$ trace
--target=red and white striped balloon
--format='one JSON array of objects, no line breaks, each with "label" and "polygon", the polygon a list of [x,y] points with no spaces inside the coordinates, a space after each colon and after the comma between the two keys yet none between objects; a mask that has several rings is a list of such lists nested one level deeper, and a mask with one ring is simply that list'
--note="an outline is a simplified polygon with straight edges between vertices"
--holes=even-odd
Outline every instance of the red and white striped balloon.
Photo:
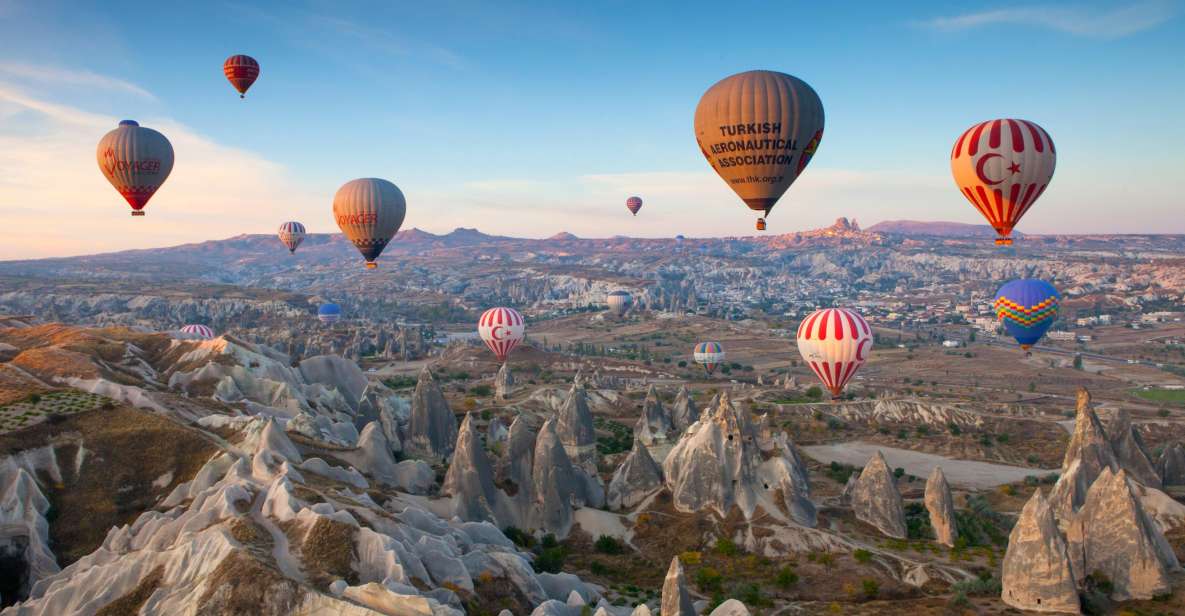
[{"label": "red and white striped balloon", "polygon": [[838,398],[845,385],[865,362],[873,344],[872,330],[863,317],[851,310],[840,308],[829,308],[816,311],[803,320],[799,327],[797,335],[797,346],[804,360],[832,394],[834,398]]},{"label": "red and white striped balloon", "polygon": [[1010,235],[1014,227],[1047,187],[1053,174],[1056,163],[1056,152],[1050,136],[1038,125],[1030,121],[1017,119],[996,119],[977,124],[966,130],[957,140],[951,154],[951,168],[957,187],[998,233],[997,244],[1006,245],[1012,243]]},{"label": "red and white striped balloon", "polygon": [[523,339],[525,335],[525,322],[523,316],[513,308],[497,307],[485,311],[481,316],[478,323],[478,333],[489,349],[494,353],[498,360],[504,362],[507,356]]},{"label": "red and white striped balloon", "polygon": [[191,334],[206,340],[213,339],[215,335],[214,331],[208,326],[200,324],[189,324],[182,327],[180,331],[187,334]]}]

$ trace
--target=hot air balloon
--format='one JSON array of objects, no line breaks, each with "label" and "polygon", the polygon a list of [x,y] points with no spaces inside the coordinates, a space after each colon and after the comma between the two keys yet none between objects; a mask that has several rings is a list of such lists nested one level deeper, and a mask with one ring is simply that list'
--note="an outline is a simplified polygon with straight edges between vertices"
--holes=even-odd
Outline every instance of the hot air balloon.
[{"label": "hot air balloon", "polygon": [[256,80],[260,72],[259,63],[253,58],[246,55],[239,54],[228,57],[225,61],[223,67],[225,76],[232,85],[240,94],[240,98],[244,98],[247,91]]},{"label": "hot air balloon", "polygon": [[374,178],[362,178],[347,182],[335,194],[333,205],[334,216],[343,233],[356,247],[365,259],[367,269],[377,268],[375,261],[402,224],[406,213],[406,202],[403,194],[397,186],[386,180]]},{"label": "hot air balloon", "polygon": [[797,346],[803,359],[831,393],[834,399],[838,399],[845,385],[865,362],[873,345],[873,335],[870,327],[863,317],[854,311],[841,308],[829,308],[816,311],[806,317],[800,324],[797,334]]},{"label": "hot air balloon", "polygon": [[513,308],[497,307],[485,311],[478,320],[478,333],[487,346],[495,355],[500,362],[505,362],[508,355],[523,339],[525,335],[525,322],[523,316]]},{"label": "hot air balloon", "polygon": [[1056,318],[1059,310],[1060,296],[1058,292],[1050,283],[1035,279],[1018,279],[1006,283],[997,291],[994,306],[998,318],[1003,324],[1008,333],[1013,336],[1023,349],[1027,350],[1040,339],[1051,326]]},{"label": "hot air balloon", "polygon": [[713,374],[716,369],[724,360],[726,355],[721,345],[717,342],[701,342],[694,347],[693,358],[695,362],[701,364],[708,375]]},{"label": "hot air balloon", "polygon": [[624,315],[633,304],[633,298],[631,294],[623,290],[616,290],[608,294],[607,299],[607,303],[610,311],[620,317]]},{"label": "hot air balloon", "polygon": [[131,206],[133,216],[144,216],[143,209],[170,174],[174,163],[174,153],[171,144],[161,133],[141,126],[133,120],[122,120],[118,127],[102,137],[97,146],[97,159],[101,172]]},{"label": "hot air balloon", "polygon": [[[723,79],[707,90],[696,108],[694,124],[697,142],[709,164],[750,209],[768,215],[778,200],[800,175],[817,150],[823,134],[824,122],[823,106],[816,92],[802,80],[780,72],[757,70],[740,73]],[[757,229],[764,230],[765,218],[758,218]]]},{"label": "hot air balloon", "polygon": [[635,216],[637,215],[638,211],[642,208],[643,202],[641,198],[636,196],[630,196],[626,201],[626,206],[629,211]]},{"label": "hot air balloon", "polygon": [[200,339],[206,340],[213,339],[215,335],[214,331],[208,326],[200,324],[188,324],[179,329],[181,332],[197,336]]},{"label": "hot air balloon", "polygon": [[319,307],[317,316],[320,321],[324,323],[331,324],[338,322],[341,318],[342,313],[339,305],[335,303],[325,303]]},{"label": "hot air balloon", "polygon": [[302,223],[294,221],[284,222],[279,228],[278,235],[280,240],[290,251],[290,253],[294,253],[296,249],[302,242],[306,235],[306,229]]},{"label": "hot air balloon", "polygon": [[998,233],[996,245],[1008,245],[1012,243],[1010,234],[1017,223],[1044,191],[1050,182],[1056,163],[1056,152],[1051,138],[1042,128],[1033,122],[1017,119],[996,119],[977,124],[966,130],[957,140],[951,154],[951,169],[957,187]]}]

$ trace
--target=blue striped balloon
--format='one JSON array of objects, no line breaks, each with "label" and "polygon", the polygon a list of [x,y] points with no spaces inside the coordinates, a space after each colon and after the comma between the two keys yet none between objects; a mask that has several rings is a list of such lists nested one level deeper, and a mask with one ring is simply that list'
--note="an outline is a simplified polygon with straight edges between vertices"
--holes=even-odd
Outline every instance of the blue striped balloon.
[{"label": "blue striped balloon", "polygon": [[320,306],[318,310],[318,319],[325,323],[334,323],[340,320],[342,313],[340,306],[335,303],[325,303]]}]

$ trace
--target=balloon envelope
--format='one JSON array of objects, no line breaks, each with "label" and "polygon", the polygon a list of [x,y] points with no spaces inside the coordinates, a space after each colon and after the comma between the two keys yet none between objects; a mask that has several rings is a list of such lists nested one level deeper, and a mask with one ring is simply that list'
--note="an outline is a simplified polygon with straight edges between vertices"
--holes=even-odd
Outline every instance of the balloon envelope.
[{"label": "balloon envelope", "polygon": [[643,204],[642,198],[636,196],[632,196],[627,199],[626,204],[627,209],[636,216],[636,215],[641,208]]},{"label": "balloon envelope", "polygon": [[498,360],[504,362],[509,354],[525,337],[525,321],[521,314],[512,308],[497,307],[489,309],[482,314],[478,323],[478,333],[489,349],[494,353]]},{"label": "balloon envelope", "polygon": [[293,221],[288,221],[279,226],[278,235],[280,240],[290,251],[290,253],[294,253],[295,249],[302,243],[306,235],[306,231],[304,225],[299,222]]},{"label": "balloon envelope", "polygon": [[628,292],[621,290],[617,290],[608,294],[607,299],[609,310],[618,316],[624,315],[633,304],[633,298]]},{"label": "balloon envelope", "polygon": [[171,172],[174,162],[174,153],[171,144],[160,132],[144,127],[131,120],[120,121],[118,127],[102,137],[97,146],[97,161],[101,171],[107,179],[125,199],[132,208],[132,216],[144,216],[143,209]]},{"label": "balloon envelope", "polygon": [[336,192],[333,203],[333,210],[336,221],[345,236],[355,245],[366,261],[368,269],[376,267],[374,262],[403,223],[406,213],[406,202],[403,194],[397,186],[386,180],[374,178],[363,178],[347,182]]},{"label": "balloon envelope", "polygon": [[838,398],[846,384],[865,362],[873,344],[872,330],[864,318],[854,311],[842,308],[829,308],[815,311],[801,322],[797,332],[797,346],[804,361],[832,394],[833,398]]},{"label": "balloon envelope", "polygon": [[318,310],[318,319],[324,323],[335,323],[340,320],[342,313],[340,306],[335,303],[325,303],[320,306]]},{"label": "balloon envelope", "polygon": [[216,336],[211,328],[205,325],[199,324],[190,324],[183,326],[180,330],[181,332],[194,335],[201,339],[212,339]]},{"label": "balloon envelope", "polygon": [[966,130],[957,140],[951,154],[951,169],[957,187],[998,233],[997,244],[1011,244],[1010,235],[1014,227],[1042,194],[1050,182],[1056,163],[1056,154],[1053,142],[1045,130],[1033,122],[1017,119],[997,119],[979,123]]},{"label": "balloon envelope", "polygon": [[1022,348],[1027,349],[1038,341],[1052,325],[1056,319],[1060,305],[1060,294],[1049,282],[1035,279],[1018,279],[1006,283],[997,291],[994,305],[998,318],[1004,325],[1007,332],[1015,338]]},{"label": "balloon envelope", "polygon": [[708,163],[750,209],[767,214],[803,171],[816,151],[823,134],[824,114],[822,103],[813,89],[801,79],[780,72],[757,70],[741,73],[725,78],[708,89],[696,108],[694,124],[697,142]]},{"label": "balloon envelope", "polygon": [[711,375],[722,361],[723,362],[726,356],[724,351],[719,342],[700,342],[694,347],[693,358],[695,362],[701,364],[704,368],[707,374]]},{"label": "balloon envelope", "polygon": [[257,78],[260,72],[260,68],[258,62],[250,56],[239,54],[228,57],[224,62],[223,68],[225,77],[239,93],[242,98]]}]

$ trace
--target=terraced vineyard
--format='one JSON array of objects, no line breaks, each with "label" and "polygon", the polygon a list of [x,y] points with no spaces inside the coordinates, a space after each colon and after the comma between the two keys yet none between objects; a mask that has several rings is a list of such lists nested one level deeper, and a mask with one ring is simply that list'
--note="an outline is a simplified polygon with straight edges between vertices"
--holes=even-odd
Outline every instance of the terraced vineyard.
[{"label": "terraced vineyard", "polygon": [[95,394],[73,390],[62,390],[31,395],[21,400],[0,406],[0,434],[28,427],[44,421],[52,416],[62,416],[91,410],[113,402],[108,398]]}]

